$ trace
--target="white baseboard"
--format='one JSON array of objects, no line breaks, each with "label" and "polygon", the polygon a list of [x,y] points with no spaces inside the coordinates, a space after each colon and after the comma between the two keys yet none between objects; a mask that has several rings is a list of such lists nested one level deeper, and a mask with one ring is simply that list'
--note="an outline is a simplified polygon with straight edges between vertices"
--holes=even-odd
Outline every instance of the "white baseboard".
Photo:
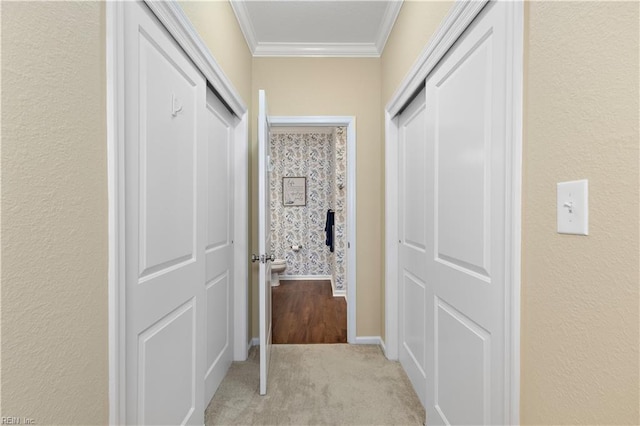
[{"label": "white baseboard", "polygon": [[379,345],[384,348],[384,344],[380,336],[356,336],[355,342],[353,343],[358,344]]},{"label": "white baseboard", "polygon": [[337,291],[333,291],[333,297],[343,297],[348,302],[347,298],[347,294],[345,290],[335,290]]},{"label": "white baseboard", "polygon": [[336,290],[335,283],[333,277],[333,275],[330,280],[331,281],[332,293],[333,297],[344,297],[346,301],[347,297],[346,290]]},{"label": "white baseboard", "polygon": [[259,337],[254,337],[249,341],[248,346],[248,348],[250,348],[254,346],[259,346]]},{"label": "white baseboard", "polygon": [[310,281],[319,280],[330,280],[333,278],[329,275],[280,275],[280,280],[300,280],[307,281],[312,280]]}]

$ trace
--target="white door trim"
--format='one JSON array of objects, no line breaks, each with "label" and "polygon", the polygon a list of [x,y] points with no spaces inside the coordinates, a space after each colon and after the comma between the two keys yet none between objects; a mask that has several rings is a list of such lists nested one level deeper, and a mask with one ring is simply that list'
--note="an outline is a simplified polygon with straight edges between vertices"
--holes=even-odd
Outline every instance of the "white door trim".
[{"label": "white door trim", "polygon": [[356,268],[356,140],[356,119],[352,116],[270,116],[272,128],[279,127],[347,127],[347,238],[349,243],[347,251],[347,341],[352,344],[356,343]]},{"label": "white door trim", "polygon": [[[108,159],[108,214],[109,254],[108,298],[109,310],[109,424],[125,424],[125,365],[124,234],[124,160],[123,156],[124,130],[124,50],[123,46],[124,2],[107,2],[106,9],[107,149]],[[235,174],[234,213],[236,218],[234,228],[234,340],[234,360],[246,360],[248,349],[248,157],[248,113],[246,105],[176,1],[171,0],[164,2],[144,1],[181,47],[235,115],[239,117],[235,130],[235,143],[234,156]]]},{"label": "white door trim", "polygon": [[[505,416],[511,424],[519,424],[520,372],[520,314],[521,251],[522,102],[523,72],[523,1],[509,2],[508,37],[508,88],[507,97],[508,111],[507,124],[511,139],[508,146],[511,151],[506,153],[508,160],[506,235],[506,257],[505,274],[511,285],[506,288],[505,304],[506,308],[507,344],[505,348],[505,386],[509,399]],[[399,350],[398,309],[398,196],[397,191],[399,179],[398,158],[398,114],[421,88],[429,74],[488,2],[487,0],[474,1],[457,1],[385,108],[385,278],[385,354],[390,359],[398,359]]]}]

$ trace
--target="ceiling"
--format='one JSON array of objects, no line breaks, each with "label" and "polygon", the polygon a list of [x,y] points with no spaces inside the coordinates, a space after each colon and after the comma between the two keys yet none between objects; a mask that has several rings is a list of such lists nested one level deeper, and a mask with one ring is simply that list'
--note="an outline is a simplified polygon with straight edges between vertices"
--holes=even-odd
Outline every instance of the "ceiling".
[{"label": "ceiling", "polygon": [[381,0],[336,1],[332,0],[231,0],[231,4],[252,54],[256,56],[325,56],[376,57],[380,56],[401,7],[402,0],[385,1]]}]

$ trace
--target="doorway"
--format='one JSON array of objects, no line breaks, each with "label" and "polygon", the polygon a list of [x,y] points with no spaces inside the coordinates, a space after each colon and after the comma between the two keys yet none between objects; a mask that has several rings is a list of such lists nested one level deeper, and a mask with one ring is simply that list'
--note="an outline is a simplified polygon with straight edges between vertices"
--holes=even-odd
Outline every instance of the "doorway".
[{"label": "doorway", "polygon": [[[272,233],[278,246],[272,248],[275,254],[287,262],[287,267],[280,277],[281,286],[273,288],[274,302],[290,303],[292,307],[286,309],[290,318],[297,309],[295,300],[323,300],[322,313],[330,318],[341,316],[340,309],[346,310],[346,342],[355,343],[356,287],[355,232],[355,196],[356,183],[355,144],[355,117],[314,116],[310,117],[271,117],[272,141],[277,149],[280,144],[282,151],[281,156],[292,155],[286,146],[290,141],[293,148],[297,143],[299,148],[306,143],[307,148],[306,158],[331,158],[331,163],[339,162],[338,168],[326,163],[323,170],[308,165],[304,172],[302,162],[292,159],[286,160],[275,152],[271,160],[272,174],[271,184],[272,196]],[[287,207],[283,188],[284,178],[306,177],[304,199],[315,212],[306,211],[307,217],[302,221],[302,206]],[[333,229],[329,229],[329,235],[334,235],[333,250],[327,245],[328,237],[326,227],[330,209],[337,222]],[[310,225],[306,231],[300,229],[306,225],[296,224],[296,216],[299,221]],[[306,139],[299,136],[305,134],[311,135]],[[279,217],[283,218],[282,224],[278,225]],[[293,168],[285,170],[290,162]],[[274,305],[274,315],[279,313]],[[331,317],[331,309],[336,314]],[[322,332],[318,327],[315,333]],[[285,328],[289,326],[280,322]]]},{"label": "doorway", "polygon": [[273,343],[292,344],[325,343],[347,343],[346,290],[347,259],[346,208],[347,189],[346,184],[346,128],[327,127],[284,127],[272,128],[269,147],[270,176],[271,250],[276,259],[272,264],[272,285]]}]

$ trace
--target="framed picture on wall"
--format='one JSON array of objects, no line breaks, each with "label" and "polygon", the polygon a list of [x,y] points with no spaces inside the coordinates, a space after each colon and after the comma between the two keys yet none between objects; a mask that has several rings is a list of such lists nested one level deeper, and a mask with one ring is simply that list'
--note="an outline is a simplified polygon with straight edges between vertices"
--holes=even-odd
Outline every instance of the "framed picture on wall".
[{"label": "framed picture on wall", "polygon": [[300,206],[306,206],[306,177],[283,177],[283,204],[285,207]]}]

